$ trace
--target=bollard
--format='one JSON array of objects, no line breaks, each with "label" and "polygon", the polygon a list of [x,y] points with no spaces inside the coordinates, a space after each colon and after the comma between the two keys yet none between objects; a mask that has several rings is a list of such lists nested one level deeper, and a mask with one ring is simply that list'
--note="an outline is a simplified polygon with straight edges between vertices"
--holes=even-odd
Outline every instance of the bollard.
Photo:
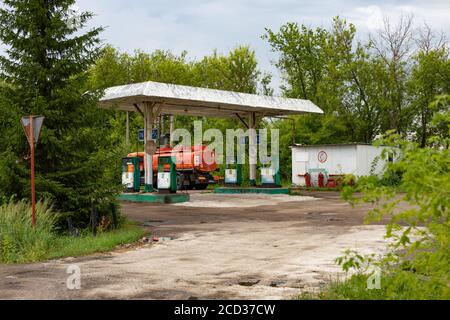
[{"label": "bollard", "polygon": [[97,232],[98,218],[98,211],[97,207],[94,202],[92,205],[91,212],[91,224],[92,232],[93,236],[96,236]]},{"label": "bollard", "polygon": [[110,205],[111,206],[112,220],[113,224],[113,228],[116,229],[118,228],[117,213],[115,204],[112,201]]}]

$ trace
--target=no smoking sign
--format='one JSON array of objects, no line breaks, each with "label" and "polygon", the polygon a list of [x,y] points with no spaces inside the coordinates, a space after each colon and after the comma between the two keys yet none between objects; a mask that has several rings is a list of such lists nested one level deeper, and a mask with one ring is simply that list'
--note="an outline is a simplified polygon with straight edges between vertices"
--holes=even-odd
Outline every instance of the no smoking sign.
[{"label": "no smoking sign", "polygon": [[320,153],[319,151],[318,158],[319,162],[322,163],[326,163],[328,159],[328,156],[326,152],[325,151],[321,151]]}]

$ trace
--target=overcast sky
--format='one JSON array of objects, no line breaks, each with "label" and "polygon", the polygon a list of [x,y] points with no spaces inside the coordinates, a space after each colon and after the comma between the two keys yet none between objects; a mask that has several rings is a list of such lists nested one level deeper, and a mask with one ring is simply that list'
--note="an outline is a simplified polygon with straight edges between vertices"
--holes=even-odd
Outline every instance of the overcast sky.
[{"label": "overcast sky", "polygon": [[394,19],[403,13],[414,15],[417,24],[425,21],[435,29],[450,34],[450,0],[428,0],[424,1],[412,0],[383,1],[357,0],[338,1],[324,0],[168,0],[77,0],[77,6],[82,10],[88,10],[97,14],[94,23],[108,27],[103,35],[105,41],[124,51],[132,52],[136,49],[151,51],[158,49],[168,49],[178,53],[187,50],[191,58],[198,58],[211,53],[215,48],[222,54],[241,44],[249,45],[255,49],[261,68],[275,74],[275,87],[279,84],[277,72],[270,62],[277,57],[270,51],[268,43],[260,38],[266,28],[277,30],[282,24],[291,21],[301,23],[314,27],[318,26],[329,27],[333,16],[339,15],[358,26],[358,38],[365,38],[369,32],[374,32],[380,25],[384,14]]},{"label": "overcast sky", "polygon": [[414,14],[417,24],[425,21],[434,28],[450,35],[450,0],[403,1],[337,0],[208,0],[78,0],[77,5],[80,10],[89,10],[96,14],[93,24],[108,27],[102,36],[105,41],[124,51],[131,52],[138,48],[148,52],[158,49],[169,49],[176,53],[187,50],[191,58],[199,58],[210,53],[215,49],[224,54],[240,44],[250,45],[256,52],[261,68],[273,72],[278,79],[277,71],[270,64],[277,57],[271,52],[267,42],[260,38],[266,27],[276,30],[283,24],[290,21],[301,23],[314,27],[318,26],[329,27],[333,16],[339,15],[358,26],[358,38],[365,38],[368,33],[377,30],[384,14],[394,19],[403,13]]}]

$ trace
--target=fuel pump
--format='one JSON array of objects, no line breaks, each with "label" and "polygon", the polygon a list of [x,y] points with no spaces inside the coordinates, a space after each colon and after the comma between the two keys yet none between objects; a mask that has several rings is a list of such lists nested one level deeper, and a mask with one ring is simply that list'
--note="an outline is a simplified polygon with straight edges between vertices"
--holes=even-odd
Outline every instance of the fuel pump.
[{"label": "fuel pump", "polygon": [[225,184],[228,186],[241,186],[242,184],[242,164],[237,164],[237,163],[235,156],[227,158],[227,159],[225,175]]},{"label": "fuel pump", "polygon": [[138,157],[128,157],[122,159],[122,184],[126,190],[126,191],[131,192],[140,192],[141,182],[141,171],[143,167],[143,159]]},{"label": "fuel pump", "polygon": [[[281,187],[281,176],[278,157],[273,156],[272,158],[266,159],[262,162],[263,165],[261,169],[261,182],[263,187]],[[272,163],[270,167],[266,166],[270,163]]]},{"label": "fuel pump", "polygon": [[172,156],[158,156],[158,169],[157,184],[159,193],[177,193],[177,181],[176,164]]}]

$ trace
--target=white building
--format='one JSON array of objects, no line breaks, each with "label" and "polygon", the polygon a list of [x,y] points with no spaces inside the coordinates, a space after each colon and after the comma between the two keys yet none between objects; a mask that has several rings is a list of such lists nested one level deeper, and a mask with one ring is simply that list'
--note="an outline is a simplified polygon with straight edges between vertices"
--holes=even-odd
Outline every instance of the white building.
[{"label": "white building", "polygon": [[302,186],[306,186],[305,177],[306,173],[316,172],[320,169],[326,171],[330,177],[337,176],[343,176],[348,174],[352,174],[356,176],[364,176],[381,173],[384,167],[385,163],[380,157],[384,147],[377,147],[367,144],[341,144],[337,145],[296,145],[292,147],[292,179],[293,185]]}]

